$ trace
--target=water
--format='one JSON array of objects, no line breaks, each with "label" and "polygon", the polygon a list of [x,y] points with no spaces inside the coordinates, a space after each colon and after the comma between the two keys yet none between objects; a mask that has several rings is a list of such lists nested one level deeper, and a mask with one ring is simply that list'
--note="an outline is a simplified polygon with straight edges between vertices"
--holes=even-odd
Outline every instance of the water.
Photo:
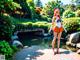
[{"label": "water", "polygon": [[[24,46],[30,46],[28,47],[36,45],[34,46],[43,46],[45,48],[51,48],[52,47],[51,42],[52,44],[53,37],[51,36],[47,37],[43,37],[33,36],[28,36],[24,37],[21,37],[20,40]],[[63,47],[64,43],[61,41],[60,47]],[[55,47],[57,47],[56,44]]]}]

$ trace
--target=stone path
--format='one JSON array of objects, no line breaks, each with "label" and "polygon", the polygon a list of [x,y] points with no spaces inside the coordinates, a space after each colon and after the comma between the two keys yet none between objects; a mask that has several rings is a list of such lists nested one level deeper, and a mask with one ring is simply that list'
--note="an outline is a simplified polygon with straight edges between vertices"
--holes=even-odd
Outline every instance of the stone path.
[{"label": "stone path", "polygon": [[[49,48],[45,49],[43,48],[45,47],[37,46],[33,46],[31,47],[22,49],[22,50],[18,52],[14,55],[13,60],[80,60],[80,55],[79,55],[76,53],[69,51],[65,49],[60,48],[60,50],[61,54],[59,54],[53,55],[53,53],[52,49]],[[56,50],[56,49],[55,48],[55,50]]]}]

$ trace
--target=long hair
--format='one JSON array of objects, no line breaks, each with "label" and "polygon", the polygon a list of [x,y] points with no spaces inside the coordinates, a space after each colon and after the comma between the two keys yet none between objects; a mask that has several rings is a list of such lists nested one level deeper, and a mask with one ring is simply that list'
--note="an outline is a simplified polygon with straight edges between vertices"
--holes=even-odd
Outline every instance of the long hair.
[{"label": "long hair", "polygon": [[[54,16],[56,16],[60,18],[60,11],[59,8],[54,8]],[[59,15],[57,15],[57,11],[59,14]]]}]

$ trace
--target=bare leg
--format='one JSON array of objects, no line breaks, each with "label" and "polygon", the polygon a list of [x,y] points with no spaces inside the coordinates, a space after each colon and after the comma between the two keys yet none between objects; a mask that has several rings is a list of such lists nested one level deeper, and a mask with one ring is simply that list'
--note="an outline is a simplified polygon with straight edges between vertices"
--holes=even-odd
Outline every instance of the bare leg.
[{"label": "bare leg", "polygon": [[54,37],[52,43],[52,47],[54,53],[54,48],[55,42],[57,38],[57,34],[58,33],[54,32]]},{"label": "bare leg", "polygon": [[57,53],[59,53],[60,41],[60,37],[61,39],[62,32],[58,33],[58,42],[57,49]]}]

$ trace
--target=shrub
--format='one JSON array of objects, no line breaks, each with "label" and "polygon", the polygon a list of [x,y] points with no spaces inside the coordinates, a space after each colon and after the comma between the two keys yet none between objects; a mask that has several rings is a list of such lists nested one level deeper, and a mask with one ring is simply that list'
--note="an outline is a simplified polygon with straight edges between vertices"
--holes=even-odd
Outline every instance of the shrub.
[{"label": "shrub", "polygon": [[70,33],[75,32],[80,30],[79,27],[80,29],[80,18],[76,17],[72,18],[64,18],[63,20],[63,24],[69,34]]},{"label": "shrub", "polygon": [[15,28],[15,31],[24,30],[31,29],[29,30],[40,28],[45,30],[46,32],[48,30],[49,26],[50,25],[46,22],[36,22],[34,23],[30,22],[26,22],[28,23],[24,22],[26,23],[17,24]]},{"label": "shrub", "polygon": [[37,24],[33,24],[33,29],[39,28],[38,27],[38,25]]},{"label": "shrub", "polygon": [[78,10],[75,12],[77,17],[80,17],[80,10]]},{"label": "shrub", "polygon": [[1,54],[5,55],[6,59],[7,59],[11,58],[13,54],[13,50],[10,46],[8,42],[4,41],[0,41],[0,54]]},{"label": "shrub", "polygon": [[73,11],[69,10],[65,10],[65,12],[63,14],[63,18],[66,18],[75,17],[75,13]]},{"label": "shrub", "polygon": [[11,60],[14,53],[18,51],[19,49],[15,46],[10,46],[10,44],[4,40],[3,40],[1,41],[0,42],[0,54],[5,55],[6,60]]},{"label": "shrub", "polygon": [[32,29],[32,22],[28,22],[26,27],[29,29]]},{"label": "shrub", "polygon": [[48,17],[43,15],[42,17],[41,15],[41,20],[44,21],[48,21]]},{"label": "shrub", "polygon": [[12,20],[11,21],[9,16],[5,16],[3,15],[1,16],[0,17],[0,39],[5,40],[3,39],[7,40],[11,40],[9,39],[11,38],[13,29]]}]

